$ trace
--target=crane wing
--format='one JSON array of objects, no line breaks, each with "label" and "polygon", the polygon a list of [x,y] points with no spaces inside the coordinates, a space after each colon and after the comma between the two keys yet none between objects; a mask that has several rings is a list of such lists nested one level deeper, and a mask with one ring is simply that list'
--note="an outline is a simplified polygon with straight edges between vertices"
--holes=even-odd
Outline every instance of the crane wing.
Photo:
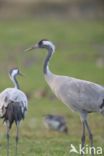
[{"label": "crane wing", "polygon": [[21,106],[22,112],[25,112],[28,108],[28,103],[27,98],[23,92],[15,88],[7,88],[9,89],[5,89],[2,93],[1,91],[0,98],[0,116],[2,117],[5,113],[7,107],[10,102],[17,103]]},{"label": "crane wing", "polygon": [[104,88],[101,86],[91,82],[77,79],[69,77],[62,76],[58,77],[58,75],[53,81],[51,84],[51,87],[52,89],[55,93],[57,97],[63,101],[66,105],[71,107],[72,109],[76,111],[80,111],[84,110],[90,112],[95,111],[99,111],[99,108],[103,101],[104,97]]}]

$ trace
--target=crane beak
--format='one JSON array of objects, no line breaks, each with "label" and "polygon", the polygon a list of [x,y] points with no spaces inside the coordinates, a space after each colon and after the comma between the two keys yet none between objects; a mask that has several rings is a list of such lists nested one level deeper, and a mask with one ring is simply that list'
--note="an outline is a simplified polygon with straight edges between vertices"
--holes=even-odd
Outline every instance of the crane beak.
[{"label": "crane beak", "polygon": [[35,49],[39,48],[38,44],[36,44],[31,47],[24,50],[25,52],[30,51],[34,49]]}]

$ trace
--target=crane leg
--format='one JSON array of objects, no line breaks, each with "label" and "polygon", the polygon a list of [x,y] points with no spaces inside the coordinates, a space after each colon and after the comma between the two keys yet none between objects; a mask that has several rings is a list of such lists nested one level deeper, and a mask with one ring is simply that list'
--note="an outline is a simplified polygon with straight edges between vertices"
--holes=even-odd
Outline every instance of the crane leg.
[{"label": "crane leg", "polygon": [[16,139],[15,137],[16,141],[16,151],[15,155],[17,156],[18,151],[18,147],[19,135],[19,122],[17,122],[16,125]]},{"label": "crane leg", "polygon": [[9,156],[9,145],[10,133],[9,135],[10,131],[10,127],[9,129],[10,124],[8,120],[6,123],[6,132],[7,144],[7,156]]},{"label": "crane leg", "polygon": [[[85,125],[84,121],[82,122],[83,126],[82,129],[83,127],[83,131],[81,141],[82,145],[81,143],[81,148],[83,149],[85,145]],[[83,150],[81,153],[81,156],[84,156]]]},{"label": "crane leg", "polygon": [[91,152],[92,156],[94,156],[94,149],[93,140],[93,136],[89,126],[87,120],[83,121],[85,122],[86,127],[88,131],[90,141],[91,145]]}]

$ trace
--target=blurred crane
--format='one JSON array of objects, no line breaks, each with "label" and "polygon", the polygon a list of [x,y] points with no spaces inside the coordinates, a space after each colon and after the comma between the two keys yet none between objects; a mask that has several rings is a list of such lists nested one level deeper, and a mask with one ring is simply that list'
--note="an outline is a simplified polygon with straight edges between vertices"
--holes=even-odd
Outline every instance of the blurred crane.
[{"label": "blurred crane", "polygon": [[43,122],[44,120],[44,125],[49,129],[61,132],[68,133],[68,129],[66,123],[66,122],[63,116],[49,114],[47,116],[46,114],[44,118]]},{"label": "blurred crane", "polygon": [[10,79],[11,79],[14,85],[14,88],[8,88],[1,92],[0,95],[0,117],[4,119],[5,124],[6,122],[7,135],[6,133],[7,141],[7,156],[9,156],[9,142],[10,134],[9,136],[10,130],[14,121],[16,124],[16,156],[17,154],[17,146],[19,138],[19,125],[21,120],[24,119],[25,113],[26,112],[28,107],[28,103],[26,95],[19,89],[19,85],[17,80],[16,77],[17,75],[21,75],[20,71],[18,70],[20,69],[15,68],[13,70],[12,68],[9,72]]},{"label": "blurred crane", "polygon": [[[93,147],[93,136],[92,134],[89,126],[87,120],[88,113],[95,112],[100,112],[103,116],[104,114],[104,87],[101,86],[92,82],[87,81],[78,79],[72,77],[57,75],[52,73],[49,69],[48,64],[52,55],[55,51],[55,47],[53,43],[50,41],[43,39],[36,44],[34,45],[30,48],[25,51],[27,51],[38,48],[44,48],[48,50],[48,54],[44,62],[43,71],[45,78],[45,79],[52,90],[55,94],[62,102],[73,110],[80,113],[80,115],[83,127],[82,140],[81,138],[82,145],[82,149],[85,145],[85,128],[87,128],[91,145],[91,147]],[[92,150],[91,149],[92,156],[94,156],[94,152],[93,148],[91,148]],[[84,155],[83,150],[81,154],[82,156]]]}]

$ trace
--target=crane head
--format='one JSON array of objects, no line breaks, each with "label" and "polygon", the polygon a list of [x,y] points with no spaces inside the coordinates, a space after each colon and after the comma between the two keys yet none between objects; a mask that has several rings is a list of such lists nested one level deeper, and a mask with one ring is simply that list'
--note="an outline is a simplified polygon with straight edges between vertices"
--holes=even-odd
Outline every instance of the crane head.
[{"label": "crane head", "polygon": [[55,50],[55,45],[50,41],[46,39],[43,39],[41,40],[37,43],[31,47],[25,50],[25,51],[29,51],[33,49],[43,48],[50,49],[51,49],[53,53]]},{"label": "crane head", "polygon": [[19,70],[18,68],[13,68],[9,70],[9,74],[11,78],[12,77],[19,75],[22,76],[23,75]]}]

